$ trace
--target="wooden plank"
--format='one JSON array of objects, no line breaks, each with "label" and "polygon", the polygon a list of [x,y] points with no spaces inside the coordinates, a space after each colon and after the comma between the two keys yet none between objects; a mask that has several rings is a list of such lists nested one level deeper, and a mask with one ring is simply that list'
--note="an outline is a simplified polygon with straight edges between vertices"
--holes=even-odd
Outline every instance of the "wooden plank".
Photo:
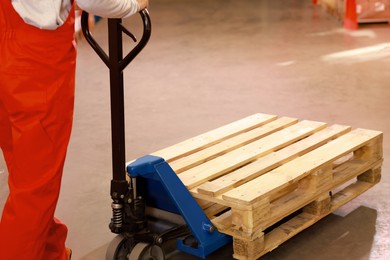
[{"label": "wooden plank", "polygon": [[[334,169],[333,174],[332,187],[340,186],[355,177],[358,177],[358,179],[365,179],[357,176],[367,172],[367,176],[375,176],[375,173],[370,174],[371,171],[373,171],[382,165],[384,159],[381,159],[373,163],[370,163],[366,161],[358,159],[354,159],[347,162],[341,167]],[[375,183],[379,182],[379,179],[370,180],[366,179],[366,182],[370,182]],[[379,177],[380,179],[380,169],[379,171]]]},{"label": "wooden plank", "polygon": [[309,227],[318,221],[321,218],[306,213],[302,213],[297,216],[276,228],[269,233],[265,236],[264,241],[265,244],[264,251],[259,255],[256,256],[259,257],[264,254],[271,251],[281,244],[297,234],[303,230]]},{"label": "wooden plank", "polygon": [[312,150],[351,130],[350,126],[334,125],[316,133],[289,146],[280,150],[267,155],[226,175],[212,181],[206,182],[198,187],[198,192],[212,196],[217,196],[233,188],[243,184],[287,162]]},{"label": "wooden plank", "polygon": [[331,205],[331,211],[334,211],[343,205],[347,203],[361,194],[365,192],[369,189],[375,185],[375,183],[371,183],[359,181],[356,182],[351,184],[345,188],[334,195],[332,196]]},{"label": "wooden plank", "polygon": [[209,146],[236,135],[245,132],[262,125],[274,120],[278,117],[277,116],[258,113],[213,130],[197,136],[186,140],[177,144],[158,151],[151,154],[157,156],[164,158],[168,162],[187,155]]},{"label": "wooden plank", "polygon": [[205,214],[206,214],[209,219],[211,219],[215,217],[215,215],[217,215],[222,212],[230,208],[222,205],[216,204],[214,204],[210,206],[204,209],[203,209]]},{"label": "wooden plank", "polygon": [[274,151],[278,150],[291,144],[326,127],[326,123],[305,120],[296,124],[244,146],[190,169],[178,175],[185,186],[190,189],[203,183],[209,180],[214,179],[222,175],[248,163]]},{"label": "wooden plank", "polygon": [[252,142],[298,122],[296,118],[282,117],[268,123],[252,130],[230,138],[214,145],[201,150],[190,155],[174,161],[170,163],[170,165],[174,171],[178,174],[193,167],[212,159],[217,157],[223,154],[250,143]]},{"label": "wooden plank", "polygon": [[283,165],[245,184],[226,193],[222,196],[224,200],[246,204],[250,204],[262,199],[266,196],[270,196],[271,192],[274,193],[290,185],[324,166],[324,165],[333,161],[368,144],[376,138],[381,138],[382,132],[360,129],[356,129],[327,144],[317,149]]},{"label": "wooden plank", "polygon": [[234,234],[231,233],[232,229],[232,214],[230,210],[219,216],[212,219],[211,220],[213,224],[217,229],[220,232],[233,236]]}]

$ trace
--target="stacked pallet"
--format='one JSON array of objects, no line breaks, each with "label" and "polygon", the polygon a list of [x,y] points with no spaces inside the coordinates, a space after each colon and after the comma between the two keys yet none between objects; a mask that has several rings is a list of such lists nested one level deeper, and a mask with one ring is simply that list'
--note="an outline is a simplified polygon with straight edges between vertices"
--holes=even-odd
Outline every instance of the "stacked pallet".
[{"label": "stacked pallet", "polygon": [[338,125],[329,126],[325,123],[263,114],[256,114],[154,153],[167,161],[191,193],[195,197],[219,232],[233,236],[234,257],[238,259],[256,259],[274,249],[282,243],[367,190],[379,182],[382,162],[382,132],[363,129],[352,129],[348,126]]}]

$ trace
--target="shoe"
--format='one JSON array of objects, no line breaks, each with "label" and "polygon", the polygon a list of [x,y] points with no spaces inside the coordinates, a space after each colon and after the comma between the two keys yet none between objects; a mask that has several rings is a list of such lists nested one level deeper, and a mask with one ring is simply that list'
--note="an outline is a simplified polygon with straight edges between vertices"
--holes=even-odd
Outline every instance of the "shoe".
[{"label": "shoe", "polygon": [[66,248],[66,250],[67,260],[71,260],[72,252],[73,251],[69,248]]}]

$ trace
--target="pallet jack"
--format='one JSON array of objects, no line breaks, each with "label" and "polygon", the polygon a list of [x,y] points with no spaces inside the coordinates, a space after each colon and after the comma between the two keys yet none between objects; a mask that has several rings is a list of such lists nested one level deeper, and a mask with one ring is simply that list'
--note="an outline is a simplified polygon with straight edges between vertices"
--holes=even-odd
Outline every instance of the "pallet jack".
[{"label": "pallet jack", "polygon": [[83,11],[81,19],[82,31],[87,41],[109,69],[110,79],[111,122],[112,140],[112,171],[113,175],[110,193],[112,200],[112,216],[109,226],[111,232],[118,235],[111,241],[106,253],[106,260],[129,259],[133,260],[144,259],[151,259],[160,260],[165,259],[166,247],[170,241],[176,240],[176,248],[180,251],[203,259],[232,241],[231,237],[217,231],[202,209],[166,161],[162,158],[148,155],[138,159],[126,167],[125,148],[124,91],[123,69],[139,54],[149,41],[151,34],[151,20],[147,9],[139,12],[143,23],[143,31],[140,40],[128,54],[123,57],[123,33],[131,38],[136,42],[136,37],[122,25],[122,19],[108,19],[108,55],[93,38],[89,28],[89,14]]}]

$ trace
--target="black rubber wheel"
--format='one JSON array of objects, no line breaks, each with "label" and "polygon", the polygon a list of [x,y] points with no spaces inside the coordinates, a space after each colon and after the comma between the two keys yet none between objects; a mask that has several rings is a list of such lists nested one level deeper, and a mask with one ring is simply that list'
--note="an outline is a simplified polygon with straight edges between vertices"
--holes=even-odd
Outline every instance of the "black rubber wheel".
[{"label": "black rubber wheel", "polygon": [[106,254],[106,260],[128,260],[130,256],[131,250],[132,252],[131,243],[122,235],[117,235],[110,243],[107,249]]},{"label": "black rubber wheel", "polygon": [[152,245],[147,243],[137,243],[131,252],[129,258],[129,260],[164,260],[165,256],[163,251],[161,247],[156,245]]}]

